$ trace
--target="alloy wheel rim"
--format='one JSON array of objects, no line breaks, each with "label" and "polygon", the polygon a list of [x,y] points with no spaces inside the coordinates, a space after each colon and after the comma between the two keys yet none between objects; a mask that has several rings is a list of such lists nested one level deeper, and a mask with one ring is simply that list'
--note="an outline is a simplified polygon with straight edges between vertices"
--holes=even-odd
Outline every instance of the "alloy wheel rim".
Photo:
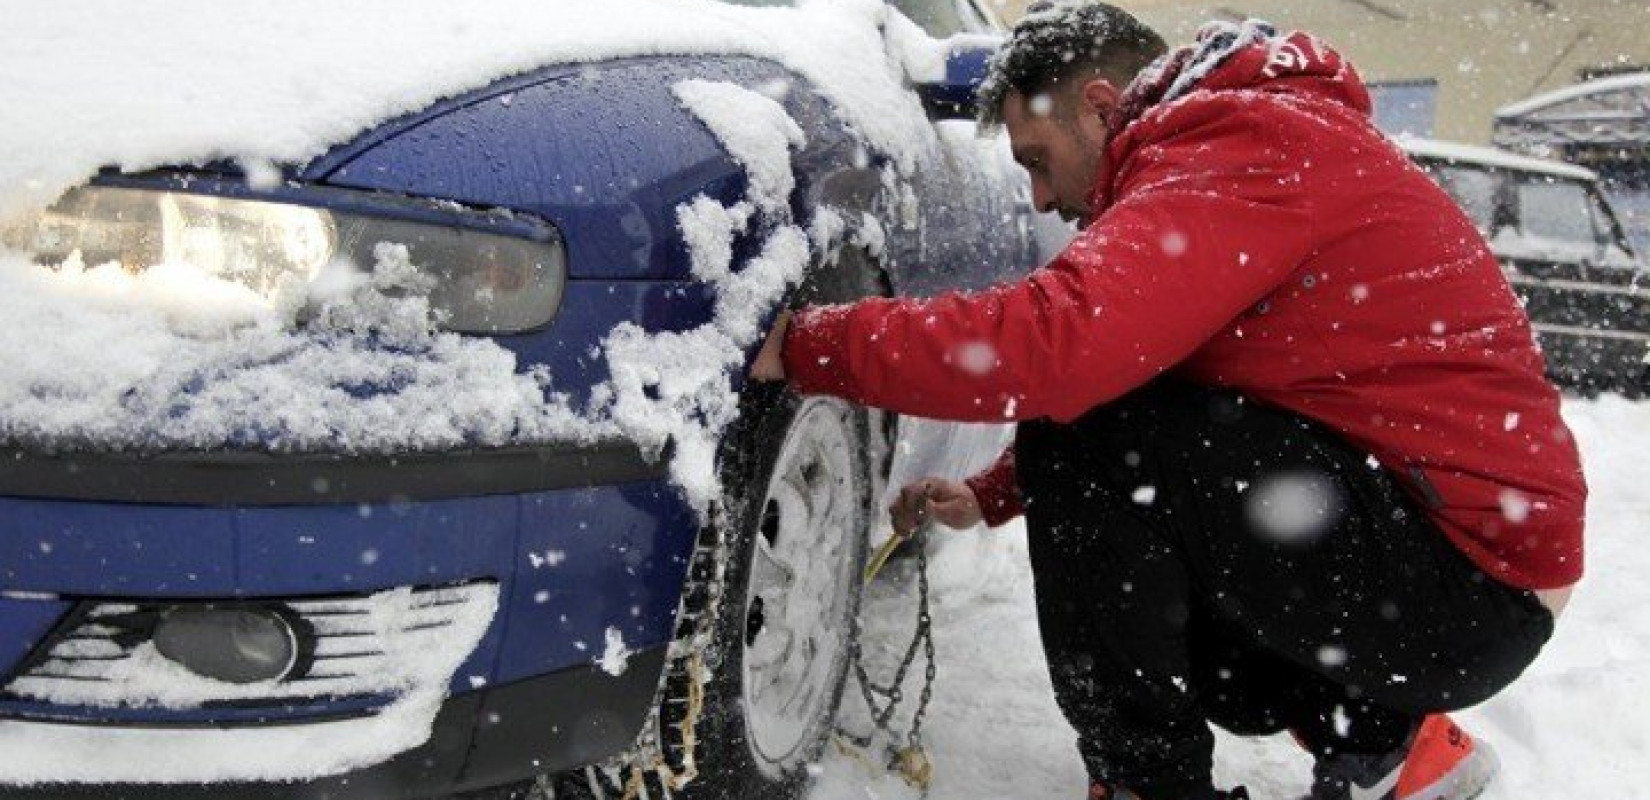
[{"label": "alloy wheel rim", "polygon": [[795,767],[824,733],[821,729],[834,701],[848,643],[856,536],[862,536],[866,513],[861,502],[849,411],[839,403],[816,400],[805,403],[791,426],[762,501],[762,518],[753,544],[742,634],[742,689],[751,751],[764,772],[783,773]]}]

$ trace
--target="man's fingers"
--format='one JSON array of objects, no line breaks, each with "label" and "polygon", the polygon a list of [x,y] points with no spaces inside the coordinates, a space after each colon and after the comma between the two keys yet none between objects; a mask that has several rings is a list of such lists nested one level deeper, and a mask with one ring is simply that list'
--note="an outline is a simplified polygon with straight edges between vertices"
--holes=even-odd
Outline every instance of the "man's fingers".
[{"label": "man's fingers", "polygon": [[768,333],[751,367],[750,376],[755,381],[782,381],[786,379],[783,360],[783,347],[785,335],[790,319],[790,312],[786,310],[780,312]]},{"label": "man's fingers", "polygon": [[947,522],[963,518],[969,510],[967,504],[959,500],[947,500],[933,503],[932,510],[935,517]]},{"label": "man's fingers", "polygon": [[931,501],[931,511],[935,518],[954,529],[968,529],[982,522],[982,515],[971,491],[951,491],[944,499]]},{"label": "man's fingers", "polygon": [[909,535],[928,518],[938,518],[944,521],[964,520],[963,528],[968,526],[969,513],[968,505],[972,498],[971,493],[957,489],[961,485],[942,479],[930,477],[911,482],[900,489],[894,500],[889,504],[889,512],[896,531],[902,535]]}]

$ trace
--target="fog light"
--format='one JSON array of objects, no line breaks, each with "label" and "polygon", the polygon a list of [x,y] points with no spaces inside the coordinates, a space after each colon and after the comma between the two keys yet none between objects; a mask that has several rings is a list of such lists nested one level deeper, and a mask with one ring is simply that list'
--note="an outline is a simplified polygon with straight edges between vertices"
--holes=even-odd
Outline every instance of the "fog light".
[{"label": "fog light", "polygon": [[159,653],[194,673],[221,681],[243,684],[275,680],[288,676],[297,662],[300,650],[298,635],[284,614],[269,609],[173,609],[164,614],[153,631],[153,642]]}]

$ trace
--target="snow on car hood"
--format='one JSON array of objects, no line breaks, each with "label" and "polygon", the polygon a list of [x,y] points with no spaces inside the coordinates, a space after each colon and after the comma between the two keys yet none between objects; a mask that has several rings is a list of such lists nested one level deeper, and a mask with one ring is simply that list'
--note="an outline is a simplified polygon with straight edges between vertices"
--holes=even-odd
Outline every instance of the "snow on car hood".
[{"label": "snow on car hood", "polygon": [[[0,108],[6,109],[6,124],[0,127],[0,219],[46,204],[109,164],[128,171],[233,158],[246,164],[301,163],[385,120],[505,76],[550,64],[644,55],[730,53],[775,58],[814,83],[867,139],[907,164],[933,136],[901,75],[890,75],[888,46],[878,31],[891,13],[881,0],[801,0],[797,8],[752,8],[705,0],[506,0],[482,4],[458,4],[436,0],[364,0],[342,4],[313,0],[265,4],[203,0],[153,0],[136,5],[112,0],[68,0],[30,5],[0,27]],[[933,64],[933,49],[909,48],[908,63]]]},{"label": "snow on car hood", "polygon": [[[549,375],[489,341],[441,333],[396,277],[415,269],[403,252],[385,251],[375,272],[350,278],[344,296],[292,296],[261,304],[184,263],[130,275],[114,266],[70,263],[43,270],[21,254],[0,252],[0,306],[9,322],[0,336],[0,438],[77,449],[263,448],[276,450],[387,451],[626,436],[652,448],[677,441],[675,476],[701,511],[717,493],[712,446],[737,407],[728,377],[761,334],[761,322],[825,242],[783,219],[759,258],[735,272],[720,242],[753,224],[752,210],[783,206],[772,194],[793,185],[789,152],[802,135],[778,104],[736,87],[689,86],[680,94],[752,176],[753,197],[720,213],[679,215],[699,275],[722,293],[715,321],[699,330],[659,337],[623,324],[604,342],[613,374],[588,407],[570,408]],[[369,0],[341,5],[310,0],[271,5],[200,0],[157,0],[136,6],[107,0],[32,5],[0,30],[0,107],[10,110],[0,130],[0,216],[37,210],[110,164],[128,171],[231,159],[243,163],[256,184],[273,163],[302,163],[384,121],[505,76],[549,64],[653,54],[736,53],[772,58],[809,79],[868,142],[886,151],[906,176],[937,147],[934,131],[906,80],[913,71],[928,77],[943,66],[942,47],[879,0],[802,0],[796,8],[745,8],[709,0],[509,0],[478,6],[423,0]],[[296,323],[303,308],[322,310],[306,328]],[[401,332],[401,339],[383,348],[385,330]]]}]

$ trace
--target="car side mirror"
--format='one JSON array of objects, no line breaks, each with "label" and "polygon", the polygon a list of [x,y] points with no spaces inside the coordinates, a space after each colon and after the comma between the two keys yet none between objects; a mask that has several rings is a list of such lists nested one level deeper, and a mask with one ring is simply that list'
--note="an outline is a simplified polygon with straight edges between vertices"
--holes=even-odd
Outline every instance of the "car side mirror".
[{"label": "car side mirror", "polygon": [[931,119],[974,119],[977,109],[976,92],[986,78],[990,61],[1002,43],[999,37],[973,34],[961,34],[945,40],[943,70],[931,80],[922,80],[916,83],[915,89]]}]

